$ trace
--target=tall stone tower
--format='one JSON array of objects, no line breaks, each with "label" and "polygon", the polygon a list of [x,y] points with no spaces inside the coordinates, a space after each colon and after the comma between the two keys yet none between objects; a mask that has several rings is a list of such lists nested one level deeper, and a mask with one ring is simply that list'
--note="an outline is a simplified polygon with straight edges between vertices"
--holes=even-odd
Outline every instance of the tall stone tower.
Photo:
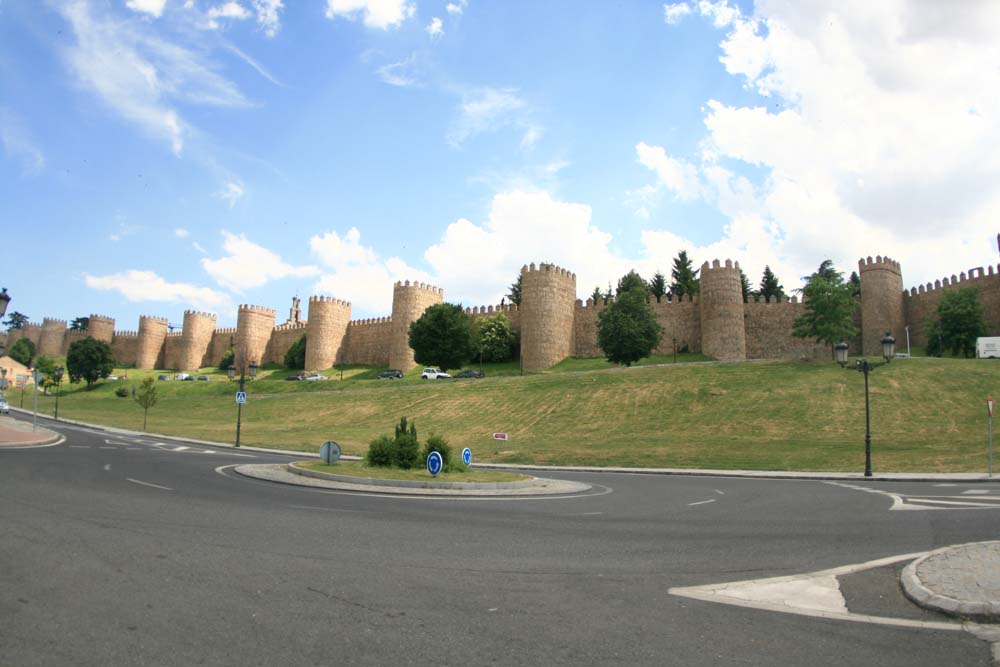
[{"label": "tall stone tower", "polygon": [[56,356],[61,355],[67,329],[67,322],[63,320],[48,318],[44,318],[42,324],[41,336],[37,350],[38,355]]},{"label": "tall stone tower", "polygon": [[139,320],[138,337],[136,356],[136,368],[147,370],[155,368],[158,359],[166,337],[168,325],[168,319],[142,315]]},{"label": "tall stone tower", "polygon": [[329,368],[341,358],[343,343],[351,317],[351,303],[330,297],[314,296],[309,298],[308,315],[306,326],[306,342],[305,371],[317,371]]},{"label": "tall stone tower", "polygon": [[217,319],[215,314],[186,310],[184,314],[183,324],[178,361],[178,369],[184,371],[196,370],[200,368],[212,338]]},{"label": "tall stone tower", "polygon": [[862,354],[866,356],[881,356],[882,352],[881,339],[888,330],[899,341],[905,338],[904,328],[905,324],[904,311],[903,282],[899,263],[887,257],[877,256],[874,261],[870,256],[859,261],[859,274],[861,286],[862,332]]},{"label": "tall stone tower", "polygon": [[521,356],[524,370],[537,370],[547,368],[561,361],[572,354],[574,349],[574,326],[576,295],[576,275],[555,265],[542,263],[536,268],[533,263],[521,269],[521,302],[518,310],[521,318]]},{"label": "tall stone tower", "polygon": [[234,365],[237,371],[253,362],[260,364],[274,328],[276,315],[276,311],[266,307],[243,304],[238,309]]},{"label": "tall stone tower", "polygon": [[699,297],[702,341],[702,352],[706,355],[725,361],[738,361],[746,359],[746,335],[744,319],[744,307],[739,264],[727,259],[723,267],[716,258],[710,266],[706,261],[702,266],[700,272],[700,293]]},{"label": "tall stone tower", "polygon": [[414,353],[409,344],[409,325],[418,319],[429,306],[443,303],[443,289],[415,281],[412,285],[408,280],[394,285],[390,333],[388,362],[390,368],[406,371],[415,365]]},{"label": "tall stone tower", "polygon": [[101,315],[91,314],[89,317],[87,335],[97,340],[111,344],[114,335],[115,325],[114,318]]}]

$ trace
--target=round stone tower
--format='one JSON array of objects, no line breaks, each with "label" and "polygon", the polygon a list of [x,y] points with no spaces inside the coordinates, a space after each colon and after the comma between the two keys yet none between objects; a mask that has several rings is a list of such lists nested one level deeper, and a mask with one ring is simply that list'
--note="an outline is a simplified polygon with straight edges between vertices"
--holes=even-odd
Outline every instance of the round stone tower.
[{"label": "round stone tower", "polygon": [[142,315],[139,320],[138,339],[136,358],[136,368],[148,370],[154,368],[161,352],[168,329],[168,319]]},{"label": "round stone tower", "polygon": [[110,344],[114,336],[115,324],[114,318],[102,315],[90,314],[87,332],[88,336],[100,341]]},{"label": "round stone tower", "polygon": [[710,265],[706,262],[701,266],[699,303],[702,343],[702,352],[706,355],[722,361],[740,361],[746,359],[746,338],[744,318],[744,307],[739,264],[727,259],[723,267],[717,259]]},{"label": "round stone tower", "polygon": [[888,330],[898,342],[905,339],[904,320],[903,282],[899,263],[887,257],[877,256],[874,261],[870,256],[859,261],[859,274],[861,286],[862,354],[866,356],[881,356],[882,352],[881,340]]},{"label": "round stone tower", "polygon": [[305,371],[317,371],[329,368],[341,358],[343,343],[351,317],[351,303],[330,297],[312,296],[309,300],[306,330],[306,342]]},{"label": "round stone tower", "polygon": [[443,289],[415,281],[412,285],[409,280],[394,285],[390,333],[388,362],[390,368],[406,371],[415,365],[414,353],[409,344],[409,325],[418,319],[429,306],[443,303]]},{"label": "round stone tower", "polygon": [[200,368],[211,341],[217,319],[216,314],[188,310],[184,312],[183,326],[178,357],[178,369],[184,371],[196,370]]},{"label": "round stone tower", "polygon": [[543,263],[536,268],[533,263],[521,269],[521,302],[519,308],[521,331],[521,357],[524,370],[538,370],[550,367],[571,355],[574,349],[574,329],[576,294],[576,278],[574,274],[555,265]]},{"label": "round stone tower", "polygon": [[262,363],[265,351],[275,326],[276,311],[266,307],[250,305],[240,305],[238,309],[237,328],[235,340],[235,352],[234,365],[237,371],[252,362]]},{"label": "round stone tower", "polygon": [[38,355],[56,356],[61,355],[67,329],[67,322],[63,320],[48,318],[44,318],[42,324],[41,336],[37,350]]}]

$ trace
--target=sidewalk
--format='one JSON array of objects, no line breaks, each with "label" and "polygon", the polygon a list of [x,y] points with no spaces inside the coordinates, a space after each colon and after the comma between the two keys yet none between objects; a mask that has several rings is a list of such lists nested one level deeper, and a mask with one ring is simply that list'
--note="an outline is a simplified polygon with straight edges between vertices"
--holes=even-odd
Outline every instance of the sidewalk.
[{"label": "sidewalk", "polygon": [[950,546],[933,551],[909,564],[901,574],[901,583],[904,591],[909,598],[920,606],[969,620],[987,623],[1000,623],[1000,540]]},{"label": "sidewalk", "polygon": [[31,423],[16,420],[8,416],[0,416],[0,449],[34,447],[52,445],[61,442],[63,438],[60,434],[40,426],[33,432]]}]

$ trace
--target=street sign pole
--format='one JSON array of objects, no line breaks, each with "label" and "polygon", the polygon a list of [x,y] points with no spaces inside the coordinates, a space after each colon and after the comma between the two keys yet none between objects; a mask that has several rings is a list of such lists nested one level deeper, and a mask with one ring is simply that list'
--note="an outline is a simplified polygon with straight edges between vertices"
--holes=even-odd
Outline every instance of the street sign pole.
[{"label": "street sign pole", "polygon": [[33,432],[37,431],[38,394],[39,377],[43,375],[39,371],[32,369],[33,385],[33,393],[34,397],[33,404]]},{"label": "street sign pole", "polygon": [[993,449],[992,445],[993,441],[992,428],[992,422],[994,406],[994,402],[991,397],[987,399],[988,415],[988,476],[992,478]]}]

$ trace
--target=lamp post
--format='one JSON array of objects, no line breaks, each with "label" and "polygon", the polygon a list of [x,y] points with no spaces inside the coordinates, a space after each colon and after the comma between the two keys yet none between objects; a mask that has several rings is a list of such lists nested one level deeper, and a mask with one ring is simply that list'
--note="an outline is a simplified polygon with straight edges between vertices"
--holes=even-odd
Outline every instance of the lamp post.
[{"label": "lamp post", "polygon": [[[854,369],[864,374],[865,388],[865,410],[866,422],[865,445],[865,470],[863,475],[867,478],[872,477],[871,451],[870,412],[869,381],[869,372],[875,368],[889,363],[895,354],[895,339],[891,335],[889,331],[881,340],[883,357],[885,361],[872,363],[865,359],[857,360]],[[836,361],[842,368],[846,367],[848,352],[848,346],[846,342],[841,342],[835,346]]]},{"label": "lamp post", "polygon": [[57,390],[55,405],[54,418],[58,421],[58,415],[59,399],[61,391],[61,382],[65,369],[61,366],[55,367],[54,378],[56,382]]},{"label": "lamp post", "polygon": [[5,286],[0,293],[0,319],[5,315],[7,307],[11,299]]},{"label": "lamp post", "polygon": [[[240,370],[239,389],[240,393],[244,391],[246,375],[248,370],[251,379],[255,377],[258,367],[255,361],[251,361],[248,367],[242,365]],[[242,403],[237,402],[238,411],[235,447],[240,447],[241,421]],[[232,364],[227,370],[227,374],[230,380],[233,380],[235,376],[235,367]]]},{"label": "lamp post", "polygon": [[[0,389],[3,393],[3,398],[6,398],[7,382],[6,375],[7,377],[7,368],[2,368],[0,371]],[[0,356],[4,356],[2,354],[3,349],[0,345]]]}]

